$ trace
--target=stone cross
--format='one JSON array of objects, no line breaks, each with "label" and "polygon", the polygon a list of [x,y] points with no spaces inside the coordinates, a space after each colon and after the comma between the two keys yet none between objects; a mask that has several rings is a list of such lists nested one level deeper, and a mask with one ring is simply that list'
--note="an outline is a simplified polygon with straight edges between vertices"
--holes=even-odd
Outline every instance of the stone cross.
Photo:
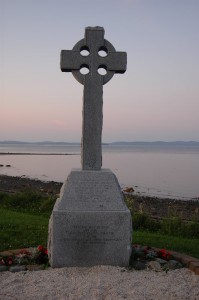
[{"label": "stone cross", "polygon": [[[82,144],[81,156],[82,162],[82,170],[100,170],[102,163],[102,148],[101,144],[102,126],[103,114],[102,110],[103,102],[103,85],[111,79],[115,73],[122,73],[126,72],[127,56],[126,52],[117,52],[111,43],[104,38],[104,27],[87,27],[85,30],[85,38],[76,43],[72,50],[61,50],[61,70],[64,72],[72,72],[73,76],[82,84],[84,85],[83,108]],[[87,68],[87,74],[83,74],[83,68]],[[103,76],[101,73],[101,68],[103,71]]]}]

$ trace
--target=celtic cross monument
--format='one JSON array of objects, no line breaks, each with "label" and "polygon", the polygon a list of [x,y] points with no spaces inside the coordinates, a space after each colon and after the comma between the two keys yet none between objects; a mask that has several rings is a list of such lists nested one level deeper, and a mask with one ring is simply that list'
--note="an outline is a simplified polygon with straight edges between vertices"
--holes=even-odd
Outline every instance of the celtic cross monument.
[{"label": "celtic cross monument", "polygon": [[111,43],[104,38],[104,29],[101,27],[87,27],[85,31],[85,38],[76,43],[72,50],[61,50],[61,70],[64,72],[72,72],[73,76],[84,86],[83,101],[82,148],[81,155],[82,169],[72,169],[65,183],[63,184],[60,195],[55,204],[49,223],[48,250],[51,267],[78,266],[109,265],[127,266],[131,252],[131,241],[132,231],[130,211],[126,207],[116,176],[108,169],[101,169],[102,163],[102,148],[101,144],[102,126],[103,115],[102,111],[103,101],[103,85],[109,81],[115,73],[122,73],[126,72],[127,56],[125,52],[117,52]]},{"label": "celtic cross monument", "polygon": [[[101,170],[101,144],[102,122],[103,118],[102,113],[102,107],[103,101],[102,97],[103,93],[103,85],[109,81],[113,77],[114,73],[124,73],[126,70],[127,56],[125,52],[116,52],[111,43],[104,39],[104,29],[101,27],[87,27],[85,34],[85,38],[79,41],[73,48],[73,50],[62,50],[61,55],[61,70],[64,72],[71,72],[80,83],[84,85],[83,108],[82,144],[82,170]],[[83,75],[80,71],[83,67],[88,69],[88,75]],[[99,75],[99,69],[104,69],[105,75]],[[99,55],[102,50],[107,55],[104,57]],[[85,51],[87,55],[81,55]]]}]

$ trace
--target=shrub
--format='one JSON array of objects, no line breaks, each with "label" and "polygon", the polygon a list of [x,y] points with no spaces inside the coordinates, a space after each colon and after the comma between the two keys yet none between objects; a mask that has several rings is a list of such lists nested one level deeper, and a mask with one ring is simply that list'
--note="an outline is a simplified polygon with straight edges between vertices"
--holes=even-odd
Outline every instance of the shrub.
[{"label": "shrub", "polygon": [[152,231],[152,232],[157,231],[159,230],[161,226],[159,222],[154,220],[148,215],[144,213],[135,212],[132,216],[133,228],[133,229],[137,230],[141,230]]},{"label": "shrub", "polygon": [[181,219],[177,217],[171,217],[167,218],[164,218],[161,222],[161,230],[164,234],[175,235],[180,235],[182,232],[183,227],[184,227]]},{"label": "shrub", "polygon": [[10,194],[4,193],[0,193],[0,207],[2,208],[20,212],[26,212],[36,214],[44,213],[46,214],[50,214],[52,210],[53,206],[55,202],[55,198],[51,196],[44,195],[40,193],[36,192],[19,192],[21,193]]},{"label": "shrub", "polygon": [[45,200],[41,203],[40,210],[42,213],[51,214],[52,211],[56,200],[54,197],[48,197],[47,199],[43,199]]}]

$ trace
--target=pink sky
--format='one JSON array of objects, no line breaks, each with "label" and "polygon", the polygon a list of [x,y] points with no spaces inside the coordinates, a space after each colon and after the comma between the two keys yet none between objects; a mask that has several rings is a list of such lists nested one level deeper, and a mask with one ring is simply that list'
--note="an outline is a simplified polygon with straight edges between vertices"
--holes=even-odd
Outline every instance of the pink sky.
[{"label": "pink sky", "polygon": [[166,1],[152,0],[131,1],[127,0],[119,1],[108,0],[96,1],[86,0],[50,1],[0,0],[1,9],[0,26],[2,46],[0,56],[0,78],[1,82],[0,91],[1,106],[0,117],[0,140],[16,140],[39,141],[45,140],[60,141],[80,141],[81,137],[83,87],[68,73],[62,73],[59,66],[60,54],[61,49],[72,49],[75,43],[84,37],[84,30],[86,26],[94,26],[99,25],[105,27],[105,38],[113,44],[117,51],[126,51],[128,59],[126,74],[116,74],[110,82],[104,86],[104,108],[103,141],[107,142],[118,140],[134,141],[173,140],[194,140],[199,141],[199,120],[198,116],[199,106],[199,32],[199,1],[171,0]]}]

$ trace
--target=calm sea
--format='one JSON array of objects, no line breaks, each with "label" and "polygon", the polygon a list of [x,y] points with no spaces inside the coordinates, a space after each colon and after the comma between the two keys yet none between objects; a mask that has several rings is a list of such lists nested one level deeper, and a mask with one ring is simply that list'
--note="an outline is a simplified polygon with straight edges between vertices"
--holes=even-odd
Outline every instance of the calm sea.
[{"label": "calm sea", "polygon": [[[114,145],[103,145],[103,168],[110,168],[116,175],[120,183],[121,187],[133,187],[136,193],[140,193],[144,195],[184,199],[199,198],[199,146],[181,145],[146,145]],[[31,178],[35,178],[47,181],[57,181],[64,182],[72,168],[80,168],[81,164],[80,151],[80,145],[35,144],[0,144],[0,165],[0,174],[16,176],[26,176]],[[5,166],[10,165],[10,167]]]}]

